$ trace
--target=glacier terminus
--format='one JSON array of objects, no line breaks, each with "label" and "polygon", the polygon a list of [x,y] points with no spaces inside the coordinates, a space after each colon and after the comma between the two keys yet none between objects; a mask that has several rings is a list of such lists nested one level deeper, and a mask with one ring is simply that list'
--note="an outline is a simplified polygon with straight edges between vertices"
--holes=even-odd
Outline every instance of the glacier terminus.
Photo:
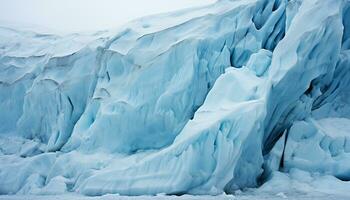
[{"label": "glacier terminus", "polygon": [[299,191],[312,190],[331,195],[336,189],[350,196],[350,0],[219,0],[214,4],[146,17],[134,20],[117,30],[99,31],[92,33],[59,35],[38,33],[0,26],[0,195],[54,195],[70,193],[92,196],[115,194],[130,196],[143,195],[209,195],[234,194],[238,191],[254,191],[258,193],[280,190],[282,196],[292,188]]}]

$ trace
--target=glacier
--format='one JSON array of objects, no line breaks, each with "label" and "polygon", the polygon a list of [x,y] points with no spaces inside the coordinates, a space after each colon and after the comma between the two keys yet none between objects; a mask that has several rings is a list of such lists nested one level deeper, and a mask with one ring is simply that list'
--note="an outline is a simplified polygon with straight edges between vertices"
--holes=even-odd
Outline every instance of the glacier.
[{"label": "glacier", "polygon": [[280,183],[296,180],[298,184],[320,185],[317,180],[333,183],[341,188],[349,189],[350,169],[350,0],[219,0],[215,4],[147,17],[130,22],[118,30],[101,31],[92,33],[60,35],[46,34],[0,27],[0,194],[37,195],[49,195],[75,193],[91,196],[110,194],[132,195],[179,194],[206,195],[233,194],[237,191],[254,188],[259,192],[269,191],[274,188],[290,187]]}]

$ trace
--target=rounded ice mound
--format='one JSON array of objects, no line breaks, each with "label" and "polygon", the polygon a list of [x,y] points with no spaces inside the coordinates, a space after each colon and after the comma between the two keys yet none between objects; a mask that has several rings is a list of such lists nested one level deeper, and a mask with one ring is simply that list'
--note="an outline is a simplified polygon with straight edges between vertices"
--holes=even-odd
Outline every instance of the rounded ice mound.
[{"label": "rounded ice mound", "polygon": [[264,49],[260,49],[258,52],[251,55],[247,63],[246,67],[254,71],[255,71],[256,75],[259,77],[264,75],[271,63],[272,56],[272,52],[268,50]]}]

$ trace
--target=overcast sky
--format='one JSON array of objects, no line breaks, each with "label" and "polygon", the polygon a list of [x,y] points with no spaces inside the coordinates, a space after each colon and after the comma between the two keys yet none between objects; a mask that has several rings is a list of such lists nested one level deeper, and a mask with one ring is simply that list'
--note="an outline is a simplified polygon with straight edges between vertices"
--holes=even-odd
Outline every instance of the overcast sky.
[{"label": "overcast sky", "polygon": [[30,25],[42,26],[53,30],[57,30],[61,32],[72,32],[83,31],[100,30],[112,28],[115,28],[133,19],[143,16],[171,11],[184,8],[203,5],[215,2],[217,0],[0,0],[0,23],[5,24]]}]

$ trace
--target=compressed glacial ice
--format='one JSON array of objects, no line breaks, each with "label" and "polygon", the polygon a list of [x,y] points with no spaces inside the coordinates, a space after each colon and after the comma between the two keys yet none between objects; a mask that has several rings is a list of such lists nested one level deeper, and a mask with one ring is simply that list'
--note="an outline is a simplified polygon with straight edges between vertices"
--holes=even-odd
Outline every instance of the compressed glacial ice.
[{"label": "compressed glacial ice", "polygon": [[111,193],[125,195],[186,194],[206,194],[215,195],[263,185],[261,191],[276,183],[279,178],[286,183],[288,175],[303,182],[301,175],[291,176],[295,172],[325,175],[324,180],[349,180],[350,174],[350,67],[350,26],[350,2],[346,0],[242,0],[238,1],[220,0],[215,4],[177,12],[147,17],[131,22],[117,31],[104,31],[91,34],[73,34],[61,36],[14,30],[0,26],[0,194],[15,194],[52,195],[73,192],[94,196]]},{"label": "compressed glacial ice", "polygon": [[329,175],[333,175],[343,180],[350,180],[350,140],[349,136],[350,124],[350,119],[342,118],[325,118],[317,121],[310,119],[306,121],[299,121],[294,123],[289,132],[284,154],[284,167],[286,171],[292,168],[297,168],[312,172],[316,172]]}]

